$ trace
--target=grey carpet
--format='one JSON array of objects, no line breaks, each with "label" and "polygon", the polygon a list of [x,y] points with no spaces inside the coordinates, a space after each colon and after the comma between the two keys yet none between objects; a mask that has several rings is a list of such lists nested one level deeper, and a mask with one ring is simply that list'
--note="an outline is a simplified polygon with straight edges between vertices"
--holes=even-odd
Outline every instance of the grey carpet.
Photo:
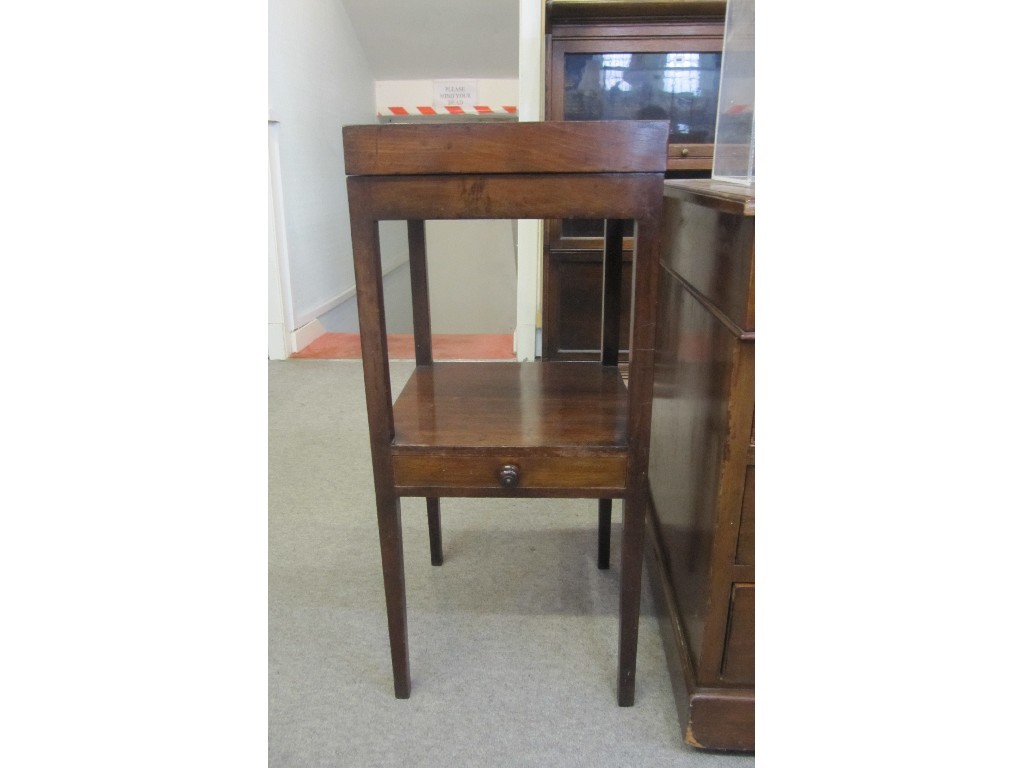
[{"label": "grey carpet", "polygon": [[[291,360],[269,363],[269,481],[269,747],[271,767],[334,766],[753,766],[753,756],[702,752],[683,745],[645,571],[635,707],[616,706],[618,550],[622,511],[614,507],[610,571],[596,569],[596,501],[447,499],[441,501],[445,565],[430,566],[424,501],[402,500],[413,690],[410,700],[395,700],[393,693],[361,367],[357,361]],[[412,370],[411,362],[392,364],[396,394]]]}]

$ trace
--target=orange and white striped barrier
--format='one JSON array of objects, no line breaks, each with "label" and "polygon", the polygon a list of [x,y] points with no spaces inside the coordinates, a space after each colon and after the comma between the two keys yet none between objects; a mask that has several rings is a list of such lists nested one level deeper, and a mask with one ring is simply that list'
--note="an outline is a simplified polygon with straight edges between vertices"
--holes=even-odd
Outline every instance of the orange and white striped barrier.
[{"label": "orange and white striped barrier", "polygon": [[401,106],[389,106],[384,108],[386,112],[378,113],[378,116],[442,115],[447,114],[457,115],[472,114],[482,115],[499,114],[517,114],[517,106],[505,106],[495,107],[480,105],[471,107],[449,106],[438,109],[428,106],[405,107]]}]

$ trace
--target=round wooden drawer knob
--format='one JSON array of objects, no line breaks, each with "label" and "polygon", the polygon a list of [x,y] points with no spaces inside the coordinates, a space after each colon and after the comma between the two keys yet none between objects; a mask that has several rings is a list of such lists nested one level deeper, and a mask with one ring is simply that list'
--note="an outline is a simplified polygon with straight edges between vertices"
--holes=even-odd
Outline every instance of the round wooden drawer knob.
[{"label": "round wooden drawer knob", "polygon": [[680,149],[679,154],[680,157],[684,157],[684,158],[689,156],[690,151],[689,149],[684,147]]},{"label": "round wooden drawer knob", "polygon": [[503,466],[499,472],[499,480],[501,485],[506,488],[513,488],[517,486],[519,482],[519,468],[515,465],[509,464]]}]

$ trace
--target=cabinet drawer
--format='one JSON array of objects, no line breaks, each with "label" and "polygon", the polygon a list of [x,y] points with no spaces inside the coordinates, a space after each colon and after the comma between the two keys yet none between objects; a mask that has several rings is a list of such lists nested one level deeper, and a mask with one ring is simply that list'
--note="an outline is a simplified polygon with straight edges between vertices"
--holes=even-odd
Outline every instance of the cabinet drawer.
[{"label": "cabinet drawer", "polygon": [[743,493],[738,531],[736,555],[735,562],[740,565],[754,565],[755,545],[755,536],[754,531],[755,523],[754,505],[755,490],[754,485],[755,467],[749,464],[746,469],[746,475]]},{"label": "cabinet drawer", "polygon": [[666,185],[663,215],[668,231],[662,247],[662,263],[700,293],[708,302],[744,331],[754,331],[754,298],[753,281],[754,217],[719,209],[695,201],[688,191],[673,186],[670,180]]},{"label": "cabinet drawer", "polygon": [[728,625],[722,663],[721,676],[722,682],[731,684],[754,685],[754,583],[738,583],[733,586],[730,604]]},{"label": "cabinet drawer", "polygon": [[624,454],[593,456],[579,456],[496,453],[487,455],[441,454],[395,454],[393,463],[396,485],[401,495],[474,495],[489,496],[534,494],[544,495],[558,489],[571,489],[577,495],[604,497],[621,496],[625,488],[626,474],[626,458]]},{"label": "cabinet drawer", "polygon": [[670,144],[668,148],[668,156],[670,159],[677,158],[713,158],[714,144]]},{"label": "cabinet drawer", "polygon": [[711,170],[713,163],[713,144],[670,144],[668,148],[668,170]]}]

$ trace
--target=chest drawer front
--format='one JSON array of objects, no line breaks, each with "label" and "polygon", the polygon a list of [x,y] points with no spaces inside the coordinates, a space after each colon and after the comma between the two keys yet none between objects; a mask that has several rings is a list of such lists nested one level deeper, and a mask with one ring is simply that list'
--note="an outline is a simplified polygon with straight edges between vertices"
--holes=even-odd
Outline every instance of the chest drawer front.
[{"label": "chest drawer front", "polygon": [[669,229],[663,248],[662,260],[670,270],[691,285],[739,327],[747,331],[754,331],[753,263],[754,231],[753,217],[730,213],[689,201],[666,198],[663,217]]},{"label": "chest drawer front", "polygon": [[556,489],[570,489],[576,494],[601,498],[622,496],[626,480],[626,455],[588,456],[563,456],[518,454],[511,452],[484,456],[432,454],[395,454],[393,464],[396,485],[400,495],[475,495],[490,496],[513,495],[533,492],[537,496]]},{"label": "chest drawer front", "polygon": [[738,583],[733,585],[729,614],[729,618],[721,672],[721,682],[730,684],[754,685],[754,584],[746,583]]},{"label": "chest drawer front", "polygon": [[755,468],[751,465],[747,466],[742,500],[735,562],[740,565],[754,565],[755,544],[754,525],[754,499],[755,495],[754,484]]}]

